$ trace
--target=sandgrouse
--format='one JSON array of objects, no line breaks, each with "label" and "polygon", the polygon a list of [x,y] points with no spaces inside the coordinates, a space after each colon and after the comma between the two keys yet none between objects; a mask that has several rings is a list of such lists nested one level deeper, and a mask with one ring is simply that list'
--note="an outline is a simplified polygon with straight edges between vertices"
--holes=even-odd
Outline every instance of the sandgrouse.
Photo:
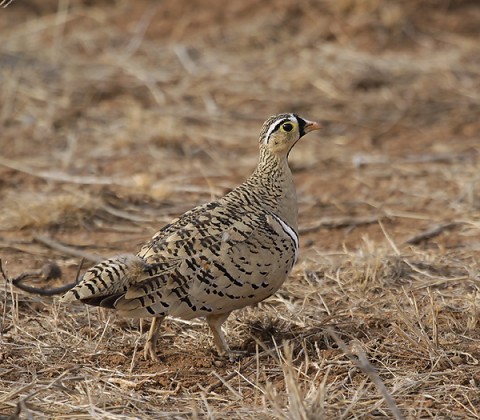
[{"label": "sandgrouse", "polygon": [[264,124],[259,139],[260,156],[257,168],[245,182],[217,200],[194,208],[165,226],[135,255],[122,255],[103,261],[87,271],[80,282],[60,299],[64,302],[79,300],[86,304],[112,308],[122,316],[134,318],[153,317],[144,352],[145,357],[157,361],[156,344],[162,320],[167,316],[189,319],[205,317],[210,328],[219,354],[224,355],[230,351],[222,331],[221,326],[232,311],[261,301],[275,293],[287,278],[297,258],[299,242],[297,228],[297,202],[294,182],[288,163],[289,151],[305,133],[321,128],[319,124],[289,113],[270,117]]}]

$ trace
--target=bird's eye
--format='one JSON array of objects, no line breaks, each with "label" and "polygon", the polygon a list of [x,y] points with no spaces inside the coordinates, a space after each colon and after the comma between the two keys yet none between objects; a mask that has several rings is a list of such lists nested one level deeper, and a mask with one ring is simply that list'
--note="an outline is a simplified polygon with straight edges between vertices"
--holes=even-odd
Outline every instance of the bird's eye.
[{"label": "bird's eye", "polygon": [[284,131],[289,132],[293,129],[293,125],[290,123],[284,123],[282,126],[282,127]]}]

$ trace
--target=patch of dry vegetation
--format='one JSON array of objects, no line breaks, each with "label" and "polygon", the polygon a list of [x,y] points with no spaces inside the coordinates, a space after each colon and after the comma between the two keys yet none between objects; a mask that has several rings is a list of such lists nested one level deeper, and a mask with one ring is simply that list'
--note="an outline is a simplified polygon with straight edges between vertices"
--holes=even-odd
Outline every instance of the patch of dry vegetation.
[{"label": "patch of dry vegetation", "polygon": [[[241,312],[227,322],[229,338],[235,348],[249,351],[251,355],[235,363],[219,366],[215,359],[208,330],[202,322],[169,322],[162,341],[162,362],[158,365],[143,361],[140,356],[143,339],[137,324],[116,319],[109,313],[77,306],[67,310],[49,299],[37,299],[12,291],[5,292],[10,315],[3,317],[2,382],[8,391],[0,398],[6,411],[13,412],[19,400],[25,411],[50,416],[97,416],[106,418],[170,415],[256,417],[260,408],[265,417],[310,418],[322,414],[329,418],[371,415],[392,417],[391,408],[385,403],[384,396],[369,374],[373,368],[400,411],[409,418],[447,415],[478,417],[478,382],[480,378],[478,343],[478,282],[465,269],[466,261],[433,257],[426,262],[423,254],[406,257],[384,252],[377,256],[363,257],[355,253],[321,256],[314,264],[304,261],[280,293],[258,306]],[[369,370],[354,361],[361,353],[369,362]],[[349,354],[339,348],[331,331],[340,337]]]},{"label": "patch of dry vegetation", "polygon": [[60,224],[68,224],[68,219],[78,219],[86,216],[81,213],[88,212],[93,212],[99,207],[89,194],[76,193],[59,193],[53,192],[48,194],[31,192],[19,193],[5,195],[5,205],[0,216],[0,230],[13,230],[27,228],[41,228],[49,225],[53,223]]},{"label": "patch of dry vegetation", "polygon": [[[25,294],[4,281],[0,288],[0,416],[51,418],[294,418],[480,418],[479,249],[480,191],[479,150],[480,76],[478,68],[479,5],[471,1],[307,1],[243,2],[163,1],[42,2],[17,0],[0,13],[10,18],[1,20],[0,88],[0,257],[10,278],[54,260],[62,267],[65,284],[75,277],[81,254],[94,258],[135,251],[158,227],[196,204],[221,195],[244,179],[256,164],[256,140],[261,123],[270,114],[292,110],[308,118],[325,120],[325,131],[297,146],[291,157],[300,203],[301,259],[281,291],[263,303],[236,313],[225,325],[232,346],[249,354],[235,363],[218,362],[212,350],[212,340],[203,321],[167,321],[161,345],[161,363],[155,364],[141,359],[145,325],[85,306],[60,307],[55,299]],[[41,287],[57,287],[61,282],[42,278],[33,284]]]}]

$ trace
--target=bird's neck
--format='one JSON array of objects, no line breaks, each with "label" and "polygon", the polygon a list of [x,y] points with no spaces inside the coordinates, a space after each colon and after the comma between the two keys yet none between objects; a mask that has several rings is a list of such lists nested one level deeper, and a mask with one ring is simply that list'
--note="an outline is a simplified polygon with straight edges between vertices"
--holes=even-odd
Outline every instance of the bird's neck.
[{"label": "bird's neck", "polygon": [[262,151],[260,155],[260,159],[257,167],[253,174],[245,182],[248,186],[252,199],[258,200],[264,208],[273,212],[281,218],[285,222],[297,231],[297,217],[298,213],[296,191],[293,177],[288,164],[287,156],[278,156]]}]

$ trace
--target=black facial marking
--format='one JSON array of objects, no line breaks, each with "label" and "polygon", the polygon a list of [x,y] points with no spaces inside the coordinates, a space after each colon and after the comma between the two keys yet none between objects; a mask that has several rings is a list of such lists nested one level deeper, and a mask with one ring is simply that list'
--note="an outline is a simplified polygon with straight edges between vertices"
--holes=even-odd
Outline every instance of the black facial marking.
[{"label": "black facial marking", "polygon": [[279,130],[279,129],[282,125],[284,123],[288,121],[289,121],[289,119],[285,119],[287,118],[280,120],[276,125],[275,127],[270,134],[270,135]]},{"label": "black facial marking", "polygon": [[306,134],[305,131],[306,121],[296,115],[295,116],[297,119],[299,126],[299,131],[300,137],[304,136]]}]

